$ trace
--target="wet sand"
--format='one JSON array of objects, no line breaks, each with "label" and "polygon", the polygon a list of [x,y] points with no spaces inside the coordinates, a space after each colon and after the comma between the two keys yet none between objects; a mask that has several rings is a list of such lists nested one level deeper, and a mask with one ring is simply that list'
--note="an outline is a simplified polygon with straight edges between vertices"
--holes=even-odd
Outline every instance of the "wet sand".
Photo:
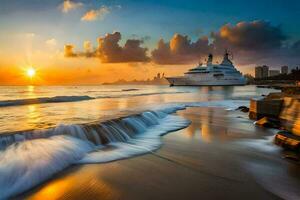
[{"label": "wet sand", "polygon": [[300,199],[300,182],[299,163],[281,158],[283,154],[280,149],[273,145],[270,138],[276,131],[257,127],[247,118],[247,114],[236,111],[227,111],[221,108],[202,108],[190,108],[176,113],[192,121],[189,127],[166,135],[162,138],[164,145],[155,152],[123,160],[102,164],[79,165],[71,167],[57,175],[52,179],[43,184],[16,198],[19,199],[129,199],[252,199]]}]

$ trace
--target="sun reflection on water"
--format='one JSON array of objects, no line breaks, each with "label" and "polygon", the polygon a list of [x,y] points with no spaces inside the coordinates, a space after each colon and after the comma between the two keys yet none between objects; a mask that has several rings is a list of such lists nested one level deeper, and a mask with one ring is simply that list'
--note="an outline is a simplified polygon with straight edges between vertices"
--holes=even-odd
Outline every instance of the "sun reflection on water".
[{"label": "sun reflection on water", "polygon": [[32,98],[36,98],[35,87],[36,86],[30,85],[28,86],[27,87],[27,93],[28,97]]}]

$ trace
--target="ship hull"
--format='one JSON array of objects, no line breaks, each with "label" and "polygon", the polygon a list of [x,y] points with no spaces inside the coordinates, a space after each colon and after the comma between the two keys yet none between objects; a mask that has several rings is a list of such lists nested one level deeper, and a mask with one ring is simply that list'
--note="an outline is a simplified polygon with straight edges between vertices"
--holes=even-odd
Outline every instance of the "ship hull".
[{"label": "ship hull", "polygon": [[210,80],[195,80],[184,77],[169,77],[167,78],[166,78],[171,86],[231,86],[244,85],[246,84],[246,80],[245,79],[229,80],[220,79]]}]

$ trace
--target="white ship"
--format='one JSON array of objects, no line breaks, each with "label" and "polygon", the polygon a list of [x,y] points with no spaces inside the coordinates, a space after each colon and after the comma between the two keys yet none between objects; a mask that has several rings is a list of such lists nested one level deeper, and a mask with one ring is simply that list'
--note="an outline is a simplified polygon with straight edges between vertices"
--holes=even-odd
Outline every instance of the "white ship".
[{"label": "white ship", "polygon": [[217,86],[240,85],[246,85],[246,80],[240,71],[236,69],[231,61],[228,56],[230,56],[226,50],[223,60],[221,64],[213,64],[213,55],[211,54],[209,55],[206,66],[201,64],[185,73],[184,76],[172,77],[166,77],[171,86]]}]

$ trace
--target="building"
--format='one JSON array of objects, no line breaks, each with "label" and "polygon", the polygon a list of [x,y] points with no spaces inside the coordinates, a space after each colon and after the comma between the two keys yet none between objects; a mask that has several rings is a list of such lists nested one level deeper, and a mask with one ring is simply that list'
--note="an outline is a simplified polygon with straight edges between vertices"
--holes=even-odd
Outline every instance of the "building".
[{"label": "building", "polygon": [[261,66],[257,66],[256,68],[255,66],[255,78],[259,78],[257,79],[262,78],[262,67]]},{"label": "building", "polygon": [[269,67],[265,65],[263,65],[262,68],[263,74],[262,72],[263,78],[268,77],[269,73]]},{"label": "building", "polygon": [[276,76],[280,74],[280,71],[278,70],[269,70],[269,77]]},{"label": "building", "polygon": [[154,81],[163,80],[165,78],[165,74],[164,73],[160,74],[162,73],[157,73],[157,74],[153,79]]},{"label": "building", "polygon": [[259,79],[268,77],[269,73],[269,67],[265,65],[261,66],[259,66],[255,67],[255,78],[258,78]]},{"label": "building", "polygon": [[281,69],[281,74],[288,74],[288,66],[282,66]]}]

